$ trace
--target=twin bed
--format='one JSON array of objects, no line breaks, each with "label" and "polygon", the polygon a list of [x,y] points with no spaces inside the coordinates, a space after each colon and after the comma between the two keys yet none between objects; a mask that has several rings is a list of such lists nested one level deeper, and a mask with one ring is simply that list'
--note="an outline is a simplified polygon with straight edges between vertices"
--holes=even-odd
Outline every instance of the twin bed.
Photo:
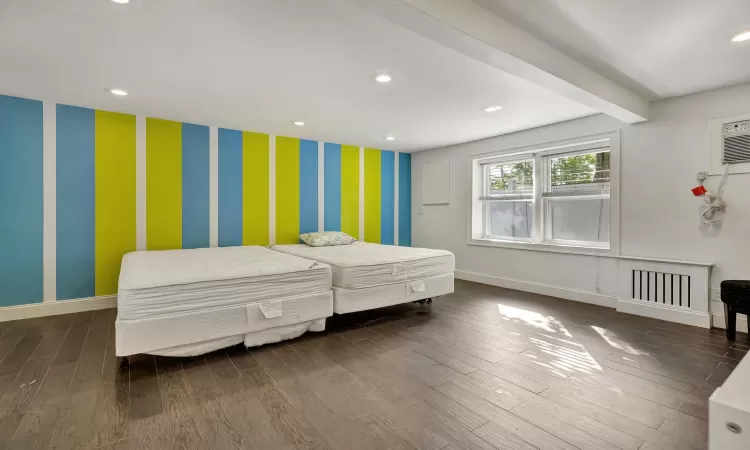
[{"label": "twin bed", "polygon": [[448,251],[391,246],[356,242],[350,245],[315,247],[304,245],[277,245],[270,248],[255,246],[139,252],[128,253],[123,259],[120,275],[116,327],[116,355],[122,357],[145,353],[167,356],[193,356],[241,343],[251,347],[293,338],[309,331],[324,331],[326,318],[335,313],[341,314],[428,299],[453,292],[454,257]]}]

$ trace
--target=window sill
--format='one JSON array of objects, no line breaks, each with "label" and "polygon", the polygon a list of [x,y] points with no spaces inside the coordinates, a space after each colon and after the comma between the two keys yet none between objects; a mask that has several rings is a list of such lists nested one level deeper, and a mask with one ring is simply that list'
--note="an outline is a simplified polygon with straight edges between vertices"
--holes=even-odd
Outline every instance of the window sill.
[{"label": "window sill", "polygon": [[601,247],[543,243],[537,243],[525,241],[507,240],[484,238],[469,238],[468,245],[493,247],[532,251],[537,251],[572,254],[599,256],[614,256],[615,252],[610,248],[605,248]]}]

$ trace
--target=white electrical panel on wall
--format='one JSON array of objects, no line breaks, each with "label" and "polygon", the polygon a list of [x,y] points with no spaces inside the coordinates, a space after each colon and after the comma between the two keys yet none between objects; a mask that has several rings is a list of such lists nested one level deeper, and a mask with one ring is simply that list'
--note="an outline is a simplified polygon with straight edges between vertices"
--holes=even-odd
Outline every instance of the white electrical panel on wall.
[{"label": "white electrical panel on wall", "polygon": [[421,180],[421,196],[423,205],[450,204],[450,164],[448,160],[436,163],[430,163],[422,165]]}]

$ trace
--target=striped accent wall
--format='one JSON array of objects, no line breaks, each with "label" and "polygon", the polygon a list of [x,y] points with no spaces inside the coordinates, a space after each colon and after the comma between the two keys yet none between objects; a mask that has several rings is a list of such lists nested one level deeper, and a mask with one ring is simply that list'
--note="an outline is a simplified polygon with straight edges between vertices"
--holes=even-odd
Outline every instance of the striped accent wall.
[{"label": "striped accent wall", "polygon": [[[122,255],[131,251],[210,247],[212,236],[219,236],[213,245],[226,246],[296,243],[300,233],[315,231],[344,231],[363,241],[397,245],[411,245],[410,202],[411,155],[382,150],[220,128],[143,117],[0,95],[0,298],[0,307],[116,295]],[[45,173],[49,173],[52,185],[45,185]]]},{"label": "striped accent wall", "polygon": [[405,153],[398,153],[399,163],[398,183],[399,189],[398,194],[399,204],[398,241],[397,245],[402,246],[411,246],[411,154]]},{"label": "striped accent wall", "polygon": [[148,250],[158,250],[209,247],[209,127],[157,119],[146,118],[146,125],[146,241]]},{"label": "striped accent wall", "polygon": [[64,300],[116,294],[122,255],[136,249],[136,209],[135,202],[136,180],[135,171],[136,125],[135,116],[56,104],[56,239],[57,299]]},{"label": "striped accent wall", "polygon": [[43,294],[43,154],[42,130],[43,124],[42,102],[0,95],[0,307],[41,302]]}]

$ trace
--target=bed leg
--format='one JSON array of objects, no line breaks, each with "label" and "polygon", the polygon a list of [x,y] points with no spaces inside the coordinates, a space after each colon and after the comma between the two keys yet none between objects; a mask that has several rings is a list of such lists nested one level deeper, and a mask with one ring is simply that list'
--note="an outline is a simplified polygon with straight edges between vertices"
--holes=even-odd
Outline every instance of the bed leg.
[{"label": "bed leg", "polygon": [[130,368],[130,361],[128,356],[126,356],[120,358],[120,362],[119,369],[121,371],[125,371],[125,370]]},{"label": "bed leg", "polygon": [[429,298],[425,299],[414,301],[414,303],[421,305],[431,305],[432,303],[432,298]]}]

